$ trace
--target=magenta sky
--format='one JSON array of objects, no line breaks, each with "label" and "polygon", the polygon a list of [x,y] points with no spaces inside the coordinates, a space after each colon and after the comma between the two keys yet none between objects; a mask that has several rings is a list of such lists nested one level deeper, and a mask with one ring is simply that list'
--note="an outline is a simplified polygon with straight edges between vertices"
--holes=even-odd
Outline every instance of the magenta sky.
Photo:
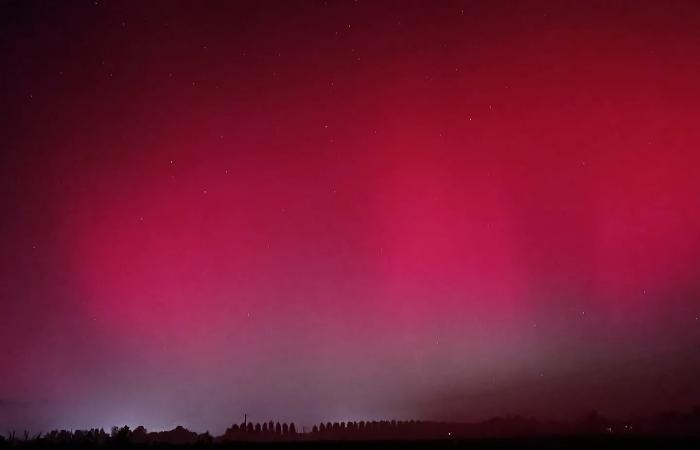
[{"label": "magenta sky", "polygon": [[568,419],[594,408],[610,415],[633,415],[700,404],[700,281],[700,127],[700,5],[689,2],[442,2],[310,1],[296,2],[211,2],[137,1],[8,2],[0,13],[0,190],[0,356],[0,425],[19,428],[80,427],[143,424],[152,429],[180,425],[219,432],[246,413],[254,420],[314,421],[383,418],[471,420],[509,413]]}]

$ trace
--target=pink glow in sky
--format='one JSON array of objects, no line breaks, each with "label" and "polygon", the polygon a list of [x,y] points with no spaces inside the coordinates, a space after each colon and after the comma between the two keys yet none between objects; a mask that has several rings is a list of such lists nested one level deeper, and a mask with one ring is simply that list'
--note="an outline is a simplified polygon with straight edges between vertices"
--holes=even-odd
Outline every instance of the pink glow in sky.
[{"label": "pink glow in sky", "polygon": [[0,425],[38,428],[108,426],[127,423],[162,429],[177,424],[220,432],[247,412],[253,420],[293,420],[304,425],[321,420],[392,418],[475,420],[502,413],[571,418],[591,409],[622,416],[690,406],[700,403],[700,317],[700,176],[699,6],[691,3],[629,2],[333,2],[165,2],[78,1],[57,3],[9,2],[0,23],[2,66],[0,185],[2,189],[0,283],[2,375],[0,379]]}]

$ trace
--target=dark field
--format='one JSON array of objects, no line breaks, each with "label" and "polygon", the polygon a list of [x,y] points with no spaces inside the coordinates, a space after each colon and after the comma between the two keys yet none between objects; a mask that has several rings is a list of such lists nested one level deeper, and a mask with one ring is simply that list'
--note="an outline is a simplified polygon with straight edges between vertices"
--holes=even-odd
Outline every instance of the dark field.
[{"label": "dark field", "polygon": [[501,438],[454,440],[388,441],[307,441],[285,442],[239,442],[217,443],[173,444],[158,443],[154,444],[118,444],[70,443],[30,442],[0,443],[1,448],[33,449],[38,448],[132,448],[136,449],[155,448],[179,448],[202,449],[208,448],[227,449],[263,449],[296,450],[309,449],[314,450],[337,449],[384,449],[388,450],[399,449],[700,449],[700,438],[695,437],[540,437],[538,438]]}]

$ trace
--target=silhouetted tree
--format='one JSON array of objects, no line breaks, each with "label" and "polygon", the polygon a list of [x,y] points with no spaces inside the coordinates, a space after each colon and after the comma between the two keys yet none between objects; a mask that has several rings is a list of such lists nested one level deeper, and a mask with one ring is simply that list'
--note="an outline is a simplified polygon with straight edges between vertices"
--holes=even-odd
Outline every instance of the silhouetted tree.
[{"label": "silhouetted tree", "polygon": [[95,433],[95,439],[97,443],[101,444],[106,442],[108,438],[108,436],[104,428],[100,428],[99,432]]},{"label": "silhouetted tree", "polygon": [[262,432],[265,434],[267,434],[268,430],[268,423],[266,422],[265,421],[262,425]]},{"label": "silhouetted tree", "polygon": [[256,423],[254,428],[256,433],[260,433],[261,431],[261,425],[260,423]]},{"label": "silhouetted tree", "polygon": [[312,433],[315,434],[319,432],[318,426],[314,425],[312,428]]},{"label": "silhouetted tree", "polygon": [[280,435],[282,434],[282,430],[281,425],[278,421],[275,425],[275,433],[276,435]]},{"label": "silhouetted tree", "polygon": [[148,438],[148,433],[144,426],[138,426],[138,427],[134,429],[131,435],[131,441],[134,443],[142,444],[147,442]]},{"label": "silhouetted tree", "polygon": [[289,433],[294,435],[295,433],[296,435],[296,428],[294,423],[292,421],[289,426]]},{"label": "silhouetted tree", "polygon": [[289,430],[288,429],[288,425],[287,423],[283,423],[282,426],[282,431],[283,435],[287,435]]},{"label": "silhouetted tree", "polygon": [[211,444],[214,440],[212,436],[208,430],[204,433],[200,434],[197,438],[197,442],[207,444]]},{"label": "silhouetted tree", "polygon": [[131,432],[129,427],[126,425],[120,428],[116,427],[116,426],[112,428],[112,437],[117,444],[124,445],[128,443],[130,438]]}]

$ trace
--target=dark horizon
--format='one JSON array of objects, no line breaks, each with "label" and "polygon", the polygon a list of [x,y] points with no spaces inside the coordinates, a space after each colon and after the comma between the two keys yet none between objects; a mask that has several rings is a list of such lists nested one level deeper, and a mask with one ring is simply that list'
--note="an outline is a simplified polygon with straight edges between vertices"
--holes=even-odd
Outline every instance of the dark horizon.
[{"label": "dark horizon", "polygon": [[209,431],[191,430],[180,425],[164,430],[150,430],[142,426],[113,426],[106,430],[102,428],[80,428],[73,430],[51,430],[42,433],[24,429],[20,435],[14,430],[7,432],[6,436],[0,436],[0,443],[41,442],[57,444],[78,443],[105,444],[113,443],[152,444],[222,443],[239,441],[248,442],[300,441],[369,441],[494,439],[511,438],[599,436],[609,438],[656,437],[690,437],[700,438],[700,405],[689,412],[667,411],[650,416],[631,419],[612,419],[603,416],[596,411],[590,411],[573,421],[545,421],[519,416],[496,417],[473,423],[420,420],[391,420],[335,422],[321,422],[308,427],[297,427],[294,422],[260,421],[248,421],[246,416],[241,424],[235,423],[218,435]]}]

